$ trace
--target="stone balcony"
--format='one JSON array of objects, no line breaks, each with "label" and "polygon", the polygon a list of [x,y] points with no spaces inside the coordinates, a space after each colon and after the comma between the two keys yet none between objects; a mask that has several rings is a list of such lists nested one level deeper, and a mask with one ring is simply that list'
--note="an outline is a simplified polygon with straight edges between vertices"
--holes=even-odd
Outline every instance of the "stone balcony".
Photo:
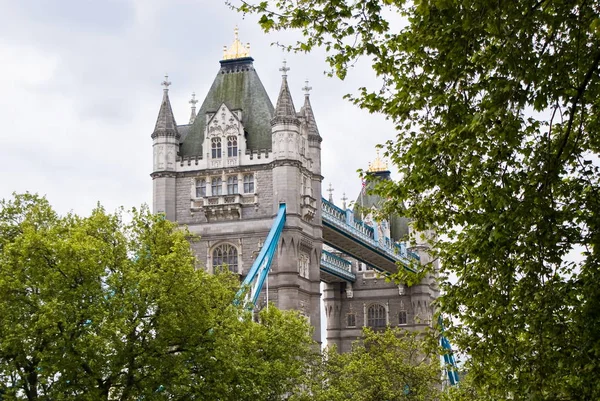
[{"label": "stone balcony", "polygon": [[236,220],[241,218],[242,208],[245,205],[257,205],[257,194],[229,194],[227,195],[217,195],[191,199],[191,212],[203,212],[209,223],[210,222],[228,220]]}]

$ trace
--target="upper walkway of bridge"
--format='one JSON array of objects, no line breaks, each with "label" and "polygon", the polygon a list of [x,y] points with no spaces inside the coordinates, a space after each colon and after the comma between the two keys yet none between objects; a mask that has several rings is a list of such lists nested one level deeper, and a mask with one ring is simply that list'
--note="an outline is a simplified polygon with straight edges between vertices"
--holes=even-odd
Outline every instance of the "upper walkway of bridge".
[{"label": "upper walkway of bridge", "polygon": [[[404,243],[397,243],[381,234],[382,230],[378,230],[378,223],[374,221],[370,226],[354,216],[353,211],[349,209],[343,210],[325,199],[322,199],[322,218],[324,243],[378,270],[390,273],[396,273],[399,267],[414,271],[419,262],[419,256],[412,252],[408,251]],[[324,252],[321,263],[321,271],[330,274],[347,281],[351,281],[351,266],[350,262],[329,253]],[[341,268],[350,274],[344,274],[339,272]]]}]

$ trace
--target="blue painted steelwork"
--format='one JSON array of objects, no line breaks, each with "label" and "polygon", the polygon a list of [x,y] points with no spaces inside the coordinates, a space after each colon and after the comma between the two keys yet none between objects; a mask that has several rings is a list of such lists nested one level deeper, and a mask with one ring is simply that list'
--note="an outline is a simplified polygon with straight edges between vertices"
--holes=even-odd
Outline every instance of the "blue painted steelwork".
[{"label": "blue painted steelwork", "polygon": [[[412,252],[408,252],[405,245],[394,243],[391,239],[386,237],[379,240],[377,230],[356,219],[352,211],[348,209],[344,210],[322,198],[322,218],[323,224],[334,229],[349,238],[375,250],[390,260],[401,263],[407,270],[414,271],[411,266],[415,261],[419,261],[419,256]],[[335,244],[330,245],[335,246]]]},{"label": "blue painted steelwork", "polygon": [[238,306],[242,301],[242,296],[246,293],[245,302],[245,306],[252,308],[256,303],[267,277],[281,233],[285,224],[286,216],[286,204],[280,204],[278,213],[265,242],[258,256],[254,262],[248,274],[244,280],[240,289],[237,293],[234,303]]},{"label": "blue painted steelwork", "polygon": [[458,370],[450,342],[444,335],[444,328],[441,316],[437,319],[441,329],[440,343],[443,349],[447,351],[443,356],[450,385],[454,385],[458,384],[459,380]]},{"label": "blue painted steelwork", "polygon": [[323,250],[322,253],[320,265],[320,269],[325,272],[335,276],[341,279],[352,283],[356,281],[356,276],[351,269],[352,265],[350,261]]}]

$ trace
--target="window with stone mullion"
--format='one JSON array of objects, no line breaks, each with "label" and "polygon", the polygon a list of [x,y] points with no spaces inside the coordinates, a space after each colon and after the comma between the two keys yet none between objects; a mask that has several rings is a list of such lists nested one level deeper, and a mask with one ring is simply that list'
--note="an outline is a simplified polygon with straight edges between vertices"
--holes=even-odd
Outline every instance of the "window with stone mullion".
[{"label": "window with stone mullion", "polygon": [[227,139],[227,156],[230,157],[235,157],[237,156],[238,150],[237,137],[233,136],[229,136]]},{"label": "window with stone mullion", "polygon": [[356,325],[356,314],[354,313],[349,313],[347,316],[347,327],[355,327]]},{"label": "window with stone mullion", "polygon": [[374,304],[369,307],[367,313],[367,326],[374,328],[382,328],[387,326],[386,318],[386,310],[384,306],[378,304]]},{"label": "window with stone mullion", "polygon": [[238,273],[238,253],[237,248],[229,244],[222,244],[213,250],[213,269],[217,268],[221,266],[226,266],[230,271],[234,273]]},{"label": "window with stone mullion", "polygon": [[206,196],[206,179],[202,178],[204,179],[200,179],[196,180],[196,197],[198,198]]},{"label": "window with stone mullion", "polygon": [[227,193],[228,195],[237,194],[238,192],[238,180],[237,176],[231,176],[227,178]]},{"label": "window with stone mullion", "polygon": [[243,178],[243,185],[244,193],[254,193],[254,175],[252,174],[245,174]]},{"label": "window with stone mullion", "polygon": [[402,310],[400,311],[399,312],[399,325],[406,325],[407,323],[407,311],[403,310]]},{"label": "window with stone mullion", "polygon": [[211,183],[211,195],[214,196],[222,195],[222,179],[219,177],[213,177]]},{"label": "window with stone mullion", "polygon": [[222,147],[221,138],[216,137],[218,138],[212,138],[211,143],[211,155],[213,159],[216,158],[221,158],[221,153]]}]

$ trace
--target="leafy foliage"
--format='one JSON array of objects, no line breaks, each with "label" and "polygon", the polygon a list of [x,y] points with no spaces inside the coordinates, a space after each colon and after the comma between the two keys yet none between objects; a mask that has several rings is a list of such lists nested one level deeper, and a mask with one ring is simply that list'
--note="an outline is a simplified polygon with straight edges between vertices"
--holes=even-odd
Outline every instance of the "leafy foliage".
[{"label": "leafy foliage", "polygon": [[439,235],[435,250],[445,274],[456,279],[444,282],[444,295],[440,300],[442,310],[460,322],[450,330],[461,349],[469,354],[468,372],[483,399],[535,399],[588,400],[600,398],[600,267],[599,121],[600,7],[599,1],[529,0],[505,2],[486,0],[435,0],[408,2],[401,0],[281,0],[260,2],[230,1],[231,6],[243,12],[259,14],[262,27],[267,31],[297,29],[305,36],[302,41],[288,46],[293,51],[309,51],[318,46],[325,48],[332,73],[343,79],[357,58],[367,56],[383,84],[382,88],[362,88],[349,98],[362,108],[387,115],[396,125],[397,137],[385,145],[386,154],[403,175],[401,181],[379,183],[377,192],[388,201],[387,210],[411,217],[417,230],[434,229]]},{"label": "leafy foliage", "polygon": [[439,357],[434,353],[428,353],[423,339],[412,333],[399,329],[388,329],[379,333],[367,328],[363,331],[364,339],[357,341],[350,352],[339,355],[335,349],[329,349],[326,354],[321,386],[313,390],[311,399],[315,400],[330,401],[355,400],[359,401],[380,400],[398,401],[407,400],[432,400],[439,399],[441,386]]},{"label": "leafy foliage", "polygon": [[279,400],[287,398],[286,392],[302,385],[304,378],[303,366],[316,356],[309,325],[301,317],[272,308],[261,313],[261,325],[245,318],[245,312],[231,304],[240,283],[227,273],[210,275],[197,267],[189,244],[190,234],[162,217],[150,214],[146,207],[131,212],[131,222],[124,222],[121,213],[109,215],[99,206],[88,218],[74,215],[58,216],[43,197],[25,194],[0,202],[0,371],[0,385],[5,400],[179,400],[202,399],[237,400]]}]

